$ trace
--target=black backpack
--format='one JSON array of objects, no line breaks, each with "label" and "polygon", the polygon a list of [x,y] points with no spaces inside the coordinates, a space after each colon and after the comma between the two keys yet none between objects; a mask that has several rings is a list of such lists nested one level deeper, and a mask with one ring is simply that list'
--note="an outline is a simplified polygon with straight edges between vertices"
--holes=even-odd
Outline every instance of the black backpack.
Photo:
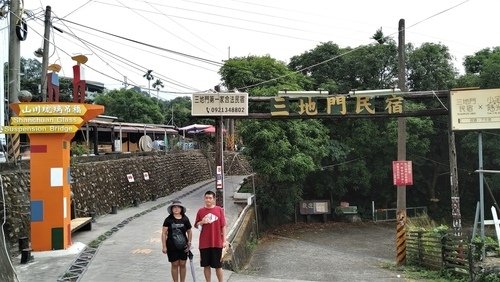
[{"label": "black backpack", "polygon": [[176,228],[174,228],[172,232],[172,237],[174,245],[178,250],[183,250],[186,248],[187,242],[186,237],[181,230],[182,229]]}]

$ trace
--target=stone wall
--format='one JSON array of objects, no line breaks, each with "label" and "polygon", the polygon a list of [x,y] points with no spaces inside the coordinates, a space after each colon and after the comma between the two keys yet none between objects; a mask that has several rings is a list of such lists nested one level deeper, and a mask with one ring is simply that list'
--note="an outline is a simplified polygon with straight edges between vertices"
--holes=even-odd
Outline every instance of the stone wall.
[{"label": "stone wall", "polygon": [[[97,216],[111,212],[113,206],[119,209],[134,205],[134,201],[143,202],[168,195],[189,185],[213,178],[215,168],[213,154],[206,155],[197,150],[166,153],[158,152],[135,154],[115,154],[102,156],[71,158],[71,185],[76,217],[87,216],[92,212]],[[22,163],[17,166],[3,166],[0,174],[1,186],[5,197],[6,217],[6,223],[4,228],[9,248],[13,254],[17,249],[19,238],[30,236],[30,225],[29,164]],[[246,175],[250,174],[249,164],[241,154],[230,152],[224,154],[225,175]],[[132,174],[135,182],[129,182],[126,175]],[[144,173],[148,173],[149,179],[145,179]],[[0,208],[4,208],[4,203],[0,201]],[[4,217],[2,212],[0,219]]]}]

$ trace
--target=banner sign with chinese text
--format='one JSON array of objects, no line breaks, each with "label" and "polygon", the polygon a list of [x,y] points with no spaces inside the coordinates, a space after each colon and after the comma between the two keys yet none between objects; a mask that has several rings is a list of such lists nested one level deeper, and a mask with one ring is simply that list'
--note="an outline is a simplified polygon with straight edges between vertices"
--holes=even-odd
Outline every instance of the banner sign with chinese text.
[{"label": "banner sign with chinese text", "polygon": [[203,93],[201,94],[193,94],[192,101],[192,116],[248,116],[248,93]]},{"label": "banner sign with chinese text", "polygon": [[393,168],[393,179],[394,185],[399,186],[413,185],[412,165],[412,161],[394,161],[392,162]]},{"label": "banner sign with chinese text", "polygon": [[[271,116],[289,116],[292,110],[302,116],[315,116],[321,113],[329,115],[366,114],[371,115],[378,113],[397,114],[403,113],[404,99],[401,97],[393,95],[387,96],[382,101],[373,96],[361,96],[349,97],[345,95],[335,95],[337,96],[319,97],[301,97],[292,99],[288,97],[275,97],[271,98]],[[291,100],[296,101],[292,106]]]}]

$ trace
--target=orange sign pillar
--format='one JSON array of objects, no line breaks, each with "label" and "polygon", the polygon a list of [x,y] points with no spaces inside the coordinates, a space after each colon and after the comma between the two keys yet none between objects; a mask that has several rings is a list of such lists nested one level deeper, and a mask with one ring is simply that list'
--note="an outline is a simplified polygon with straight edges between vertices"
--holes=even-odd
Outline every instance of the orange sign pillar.
[{"label": "orange sign pillar", "polygon": [[[11,107],[19,117],[27,117],[19,122],[23,125],[7,128],[10,130],[28,134],[30,140],[31,208],[31,242],[33,251],[41,251],[65,249],[71,245],[71,225],[70,170],[70,143],[77,129],[87,121],[104,112],[104,107],[99,105],[72,103],[21,103],[11,104]],[[70,120],[75,120],[78,124],[68,125]]]}]

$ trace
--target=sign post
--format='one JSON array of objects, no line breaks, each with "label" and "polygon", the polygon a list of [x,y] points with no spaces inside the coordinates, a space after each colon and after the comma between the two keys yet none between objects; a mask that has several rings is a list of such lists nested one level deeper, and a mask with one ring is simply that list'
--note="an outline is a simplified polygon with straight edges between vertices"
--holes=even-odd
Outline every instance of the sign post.
[{"label": "sign post", "polygon": [[[473,90],[460,90],[450,91],[450,105],[451,127],[451,131],[464,130],[474,130],[479,131],[478,136],[478,160],[479,186],[479,194],[480,221],[481,223],[480,228],[481,242],[484,242],[485,238],[484,221],[485,223],[484,200],[484,179],[482,138],[482,134],[480,130],[491,129],[500,129],[500,89],[475,89]],[[452,212],[454,228],[458,231],[461,226],[460,201],[458,193],[458,187],[452,187],[452,192],[456,193],[452,197]],[[481,251],[484,258],[485,255],[484,243]],[[456,183],[459,180],[455,179]]]},{"label": "sign post", "polygon": [[79,127],[89,120],[104,112],[104,107],[100,105],[48,102],[42,103],[14,103],[9,106],[18,115],[12,118],[11,122],[12,126],[6,126],[0,127],[0,133],[11,134],[27,133],[30,140],[30,167],[31,227],[31,242],[33,251],[44,251],[64,249],[71,245],[71,218],[70,213],[71,209],[70,186],[70,143]]},{"label": "sign post", "polygon": [[198,116],[215,117],[216,119],[215,129],[216,143],[215,165],[217,169],[215,177],[216,179],[215,191],[216,197],[216,205],[224,208],[224,166],[223,149],[224,145],[223,132],[223,117],[228,116],[248,116],[248,93],[241,92],[232,93],[221,92],[217,93],[203,93],[193,94],[192,101],[192,116]]}]

